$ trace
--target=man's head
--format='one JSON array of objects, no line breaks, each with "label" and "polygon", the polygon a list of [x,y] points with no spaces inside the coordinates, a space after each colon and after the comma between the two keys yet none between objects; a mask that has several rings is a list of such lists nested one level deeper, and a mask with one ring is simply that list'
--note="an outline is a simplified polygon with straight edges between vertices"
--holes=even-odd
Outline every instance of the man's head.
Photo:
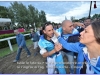
[{"label": "man's head", "polygon": [[88,18],[84,20],[84,23],[85,27],[86,27],[91,24],[91,19],[88,19]]},{"label": "man's head", "polygon": [[30,30],[32,34],[34,31],[34,29],[32,28]]},{"label": "man's head", "polygon": [[54,34],[53,29],[53,27],[51,23],[49,22],[45,23],[45,24],[42,29],[44,34],[45,36],[46,34],[46,38],[52,38]]},{"label": "man's head", "polygon": [[70,20],[64,20],[62,23],[63,32],[67,34],[70,33],[72,33],[73,29],[74,29],[73,24]]},{"label": "man's head", "polygon": [[15,31],[14,29],[14,34],[18,35],[20,32],[16,29]]}]

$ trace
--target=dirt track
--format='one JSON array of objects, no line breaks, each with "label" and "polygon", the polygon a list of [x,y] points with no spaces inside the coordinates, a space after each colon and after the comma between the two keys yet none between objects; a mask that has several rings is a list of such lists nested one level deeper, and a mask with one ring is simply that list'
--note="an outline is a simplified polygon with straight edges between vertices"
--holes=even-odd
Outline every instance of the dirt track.
[{"label": "dirt track", "polygon": [[[39,54],[36,56],[34,56],[34,52],[35,52],[33,49],[33,48],[32,44],[29,48],[30,52],[31,52],[31,56],[29,57],[27,57],[27,55],[25,51],[23,50],[21,54],[21,58],[19,62],[15,63],[11,62],[15,59],[16,53],[17,52],[15,52],[11,54],[6,56],[7,57],[1,58],[0,59],[0,73],[7,74],[47,74],[46,62],[46,58],[44,58]],[[69,69],[65,70],[68,72]],[[64,60],[65,61],[66,61],[65,57]]]},{"label": "dirt track", "polygon": [[25,51],[23,50],[21,54],[21,58],[19,62],[15,63],[11,62],[15,59],[16,53],[17,52],[11,53],[13,54],[8,55],[5,57],[0,59],[0,73],[7,74],[16,74],[14,73],[21,74],[46,74],[47,70],[46,72],[46,67],[43,67],[47,65],[46,64],[42,63],[46,61],[45,57],[44,59],[39,53],[37,56],[34,56],[34,52],[35,52],[33,49],[33,48],[32,44],[29,48],[30,52],[31,52],[31,56],[29,57],[27,57],[27,55]]}]

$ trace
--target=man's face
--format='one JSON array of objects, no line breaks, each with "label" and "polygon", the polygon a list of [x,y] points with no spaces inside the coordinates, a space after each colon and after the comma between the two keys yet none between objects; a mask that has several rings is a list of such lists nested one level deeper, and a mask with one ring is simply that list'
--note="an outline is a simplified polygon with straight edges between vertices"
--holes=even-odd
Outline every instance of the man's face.
[{"label": "man's face", "polygon": [[65,24],[62,26],[63,30],[66,34],[68,33],[72,33],[73,29],[74,29],[73,24],[71,21],[67,21],[63,23]]},{"label": "man's face", "polygon": [[91,24],[91,23],[90,19],[86,19],[84,22],[84,23],[86,27]]},{"label": "man's face", "polygon": [[48,25],[48,27],[47,25],[44,31],[43,29],[44,34],[48,35],[47,36],[47,37],[52,38],[54,34],[53,30],[53,26],[52,25]]},{"label": "man's face", "polygon": [[14,34],[18,35],[19,33],[19,31],[18,30],[14,30]]}]

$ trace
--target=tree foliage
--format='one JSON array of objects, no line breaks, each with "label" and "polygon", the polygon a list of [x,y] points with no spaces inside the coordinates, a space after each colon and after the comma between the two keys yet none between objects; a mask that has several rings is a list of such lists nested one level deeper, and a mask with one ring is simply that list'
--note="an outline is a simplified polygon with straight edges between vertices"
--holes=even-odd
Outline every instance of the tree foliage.
[{"label": "tree foliage", "polygon": [[[41,26],[43,24],[47,21],[46,19],[46,15],[44,11],[43,10],[39,11],[38,9],[31,5],[28,5],[27,7],[20,2],[14,1],[16,2],[12,2],[11,4],[12,5],[8,7],[0,6],[0,17],[3,18],[10,18],[12,22],[12,25],[15,26],[15,25],[13,24],[18,23],[17,27],[24,27],[26,29],[30,28],[30,26],[34,28],[35,27]],[[84,19],[87,17],[83,17],[79,19],[75,19],[75,17],[73,16],[71,16],[71,19],[73,22],[84,21]],[[100,18],[100,14],[94,14],[91,18],[92,20],[96,18]],[[55,25],[56,25],[56,23],[52,23]]]},{"label": "tree foliage", "polygon": [[8,18],[9,12],[8,14],[8,9],[6,7],[0,6],[0,17],[4,18]]},{"label": "tree foliage", "polygon": [[18,23],[17,27],[25,27],[23,28],[27,29],[31,26],[30,25],[33,27],[36,27],[41,26],[42,23],[46,22],[46,15],[44,11],[42,9],[39,13],[38,9],[37,9],[33,6],[32,5],[28,5],[28,7],[27,7],[20,2],[18,2],[16,1],[10,4],[12,5],[7,8],[2,6],[0,6],[0,17],[5,18],[10,18],[12,21],[13,26],[15,23]]}]

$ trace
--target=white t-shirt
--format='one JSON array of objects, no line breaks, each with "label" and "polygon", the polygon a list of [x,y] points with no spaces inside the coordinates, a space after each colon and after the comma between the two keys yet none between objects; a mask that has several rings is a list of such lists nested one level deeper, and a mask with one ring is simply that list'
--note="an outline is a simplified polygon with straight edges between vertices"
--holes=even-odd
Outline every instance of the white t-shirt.
[{"label": "white t-shirt", "polygon": [[[89,57],[90,62],[93,66],[97,66],[96,65],[100,56],[97,57],[99,58],[94,58],[90,59],[90,57],[86,47],[84,48],[83,49],[84,53],[87,54],[88,54],[88,59]],[[86,74],[94,74],[94,72],[92,68],[90,68],[89,64],[86,63],[87,68],[86,69]]]}]

